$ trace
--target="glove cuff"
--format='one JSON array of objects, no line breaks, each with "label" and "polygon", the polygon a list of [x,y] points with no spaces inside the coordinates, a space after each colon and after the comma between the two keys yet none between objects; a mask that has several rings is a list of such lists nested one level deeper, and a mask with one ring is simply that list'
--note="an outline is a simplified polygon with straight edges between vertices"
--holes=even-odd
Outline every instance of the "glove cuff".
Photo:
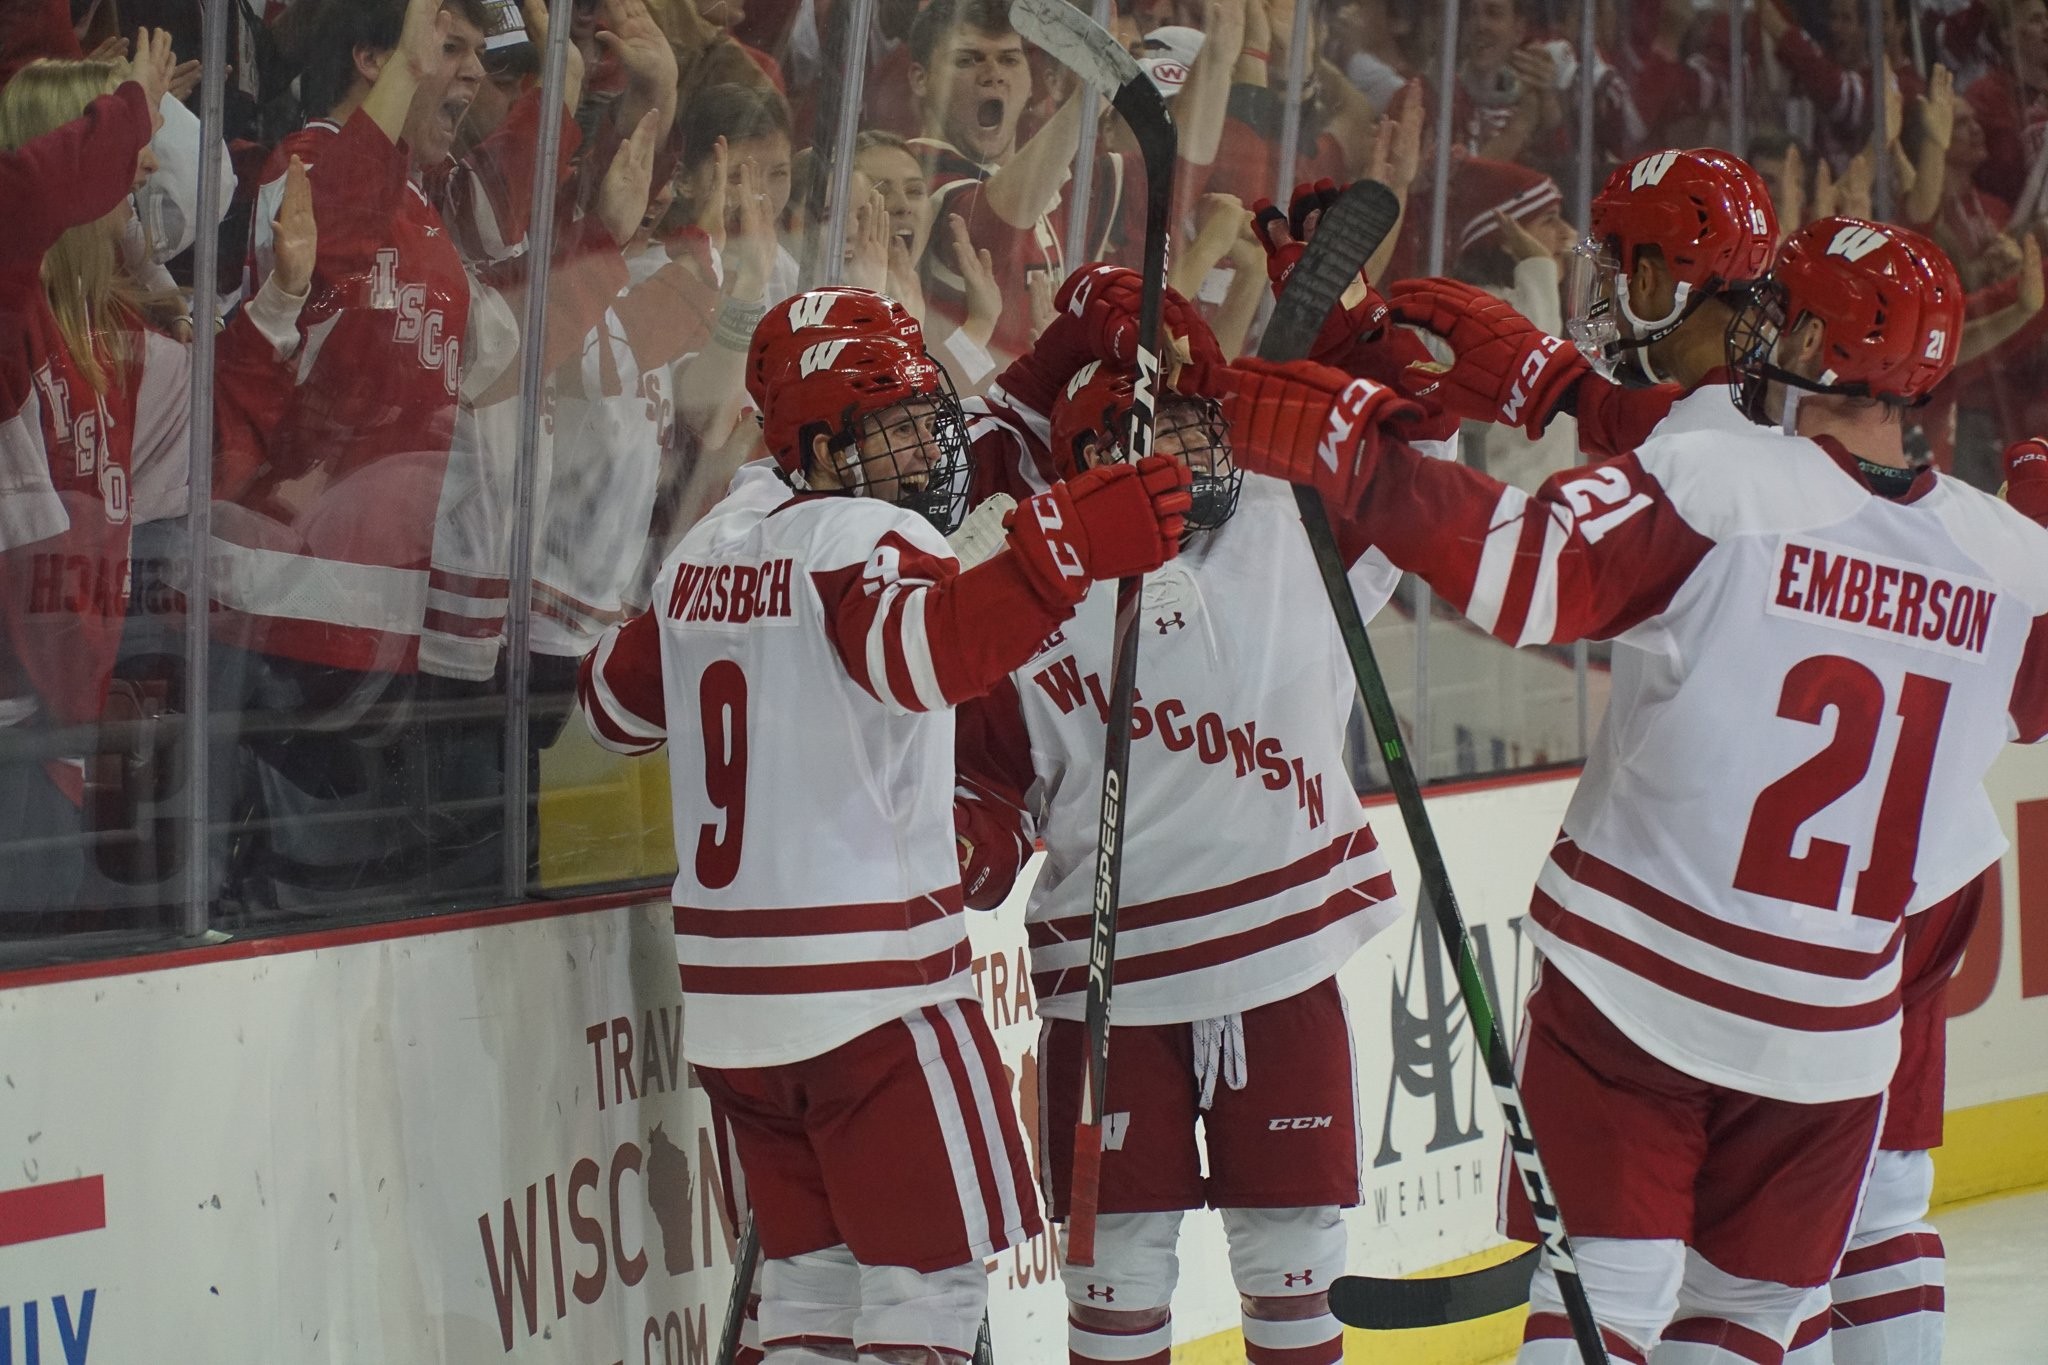
[{"label": "glove cuff", "polygon": [[[1028,586],[1041,601],[1064,613],[1080,602],[1092,584],[1077,546],[1065,534],[1070,527],[1078,531],[1076,514],[1070,500],[1056,489],[1021,502],[1007,517],[1008,543]],[[1048,512],[1053,520],[1049,528],[1046,519]]]}]

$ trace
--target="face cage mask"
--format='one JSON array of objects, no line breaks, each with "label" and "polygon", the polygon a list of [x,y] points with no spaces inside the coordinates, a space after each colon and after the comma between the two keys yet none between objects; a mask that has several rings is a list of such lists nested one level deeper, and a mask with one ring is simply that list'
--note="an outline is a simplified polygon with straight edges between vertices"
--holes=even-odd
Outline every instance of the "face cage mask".
[{"label": "face cage mask", "polygon": [[[1243,473],[1235,464],[1225,422],[1217,401],[1175,394],[1166,397],[1155,413],[1154,452],[1173,455],[1187,466],[1191,475],[1191,508],[1184,521],[1186,531],[1212,531],[1221,527],[1233,514],[1241,492]],[[1121,432],[1114,447],[1118,461],[1127,458]],[[1177,449],[1166,449],[1169,436],[1177,442]]]},{"label": "face cage mask", "polygon": [[876,496],[867,490],[894,479],[896,490],[892,504],[922,516],[944,536],[957,529],[967,513],[971,467],[962,409],[948,378],[941,374],[938,391],[920,394],[880,410],[849,419],[832,450],[853,495]]},{"label": "face cage mask", "polygon": [[[1870,397],[1868,386],[1861,382],[1844,384],[1809,379],[1780,367],[1772,357],[1787,324],[1785,296],[1782,288],[1766,283],[1752,289],[1743,305],[1735,311],[1726,334],[1731,396],[1738,409],[1754,424],[1777,427],[1787,434],[1796,434],[1797,412],[1802,396],[1807,393]],[[1773,381],[1784,387],[1777,413],[1769,412],[1769,386]]]},{"label": "face cage mask", "polygon": [[[1567,299],[1569,308],[1566,332],[1578,349],[1608,377],[1628,387],[1649,387],[1669,381],[1657,373],[1647,353],[1649,346],[1673,334],[1719,287],[1716,281],[1697,288],[1681,281],[1674,285],[1673,307],[1660,319],[1645,319],[1636,314],[1630,302],[1628,276],[1612,246],[1586,237],[1573,249],[1568,261]],[[1620,318],[1626,318],[1635,335],[1622,335]]]}]

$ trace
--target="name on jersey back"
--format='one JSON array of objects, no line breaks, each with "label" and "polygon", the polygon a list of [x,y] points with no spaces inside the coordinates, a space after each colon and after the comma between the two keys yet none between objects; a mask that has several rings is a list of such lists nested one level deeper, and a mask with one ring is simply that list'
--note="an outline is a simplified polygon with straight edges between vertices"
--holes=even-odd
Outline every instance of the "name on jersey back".
[{"label": "name on jersey back", "polygon": [[1834,628],[1972,659],[1982,657],[1997,593],[1987,581],[1823,542],[1787,539],[1779,548],[1778,564],[1766,608],[1771,614],[1814,621]]},{"label": "name on jersey back", "polygon": [[665,612],[668,620],[687,625],[785,625],[793,622],[790,592],[794,561],[789,557],[780,557],[757,564],[733,563],[706,564],[687,561],[679,562]]}]

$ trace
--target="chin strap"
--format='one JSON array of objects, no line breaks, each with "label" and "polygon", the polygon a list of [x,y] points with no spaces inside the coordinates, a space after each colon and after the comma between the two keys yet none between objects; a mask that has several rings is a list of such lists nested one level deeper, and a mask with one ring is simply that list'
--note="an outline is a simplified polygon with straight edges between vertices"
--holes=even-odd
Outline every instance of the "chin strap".
[{"label": "chin strap", "polygon": [[1798,409],[1804,396],[1804,390],[1791,383],[1783,383],[1784,396],[1781,409],[1780,428],[1785,435],[1798,436],[1797,421]]}]

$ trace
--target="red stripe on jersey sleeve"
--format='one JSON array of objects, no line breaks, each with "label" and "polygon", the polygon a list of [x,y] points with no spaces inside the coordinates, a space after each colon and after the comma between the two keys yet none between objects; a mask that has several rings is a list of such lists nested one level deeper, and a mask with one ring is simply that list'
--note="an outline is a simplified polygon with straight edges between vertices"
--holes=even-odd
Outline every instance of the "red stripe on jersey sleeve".
[{"label": "red stripe on jersey sleeve", "polygon": [[1670,992],[1733,1015],[1782,1028],[1807,1032],[1835,1032],[1876,1026],[1897,1014],[1901,1006],[1897,991],[1860,1005],[1832,1007],[1807,1005],[1739,987],[1685,966],[1569,911],[1540,889],[1532,899],[1531,918],[1557,938]]},{"label": "red stripe on jersey sleeve", "polygon": [[659,629],[650,609],[607,632],[595,649],[583,659],[579,670],[578,701],[596,738],[607,747],[633,754],[648,752],[662,741],[644,732],[666,730],[665,699],[662,682]]},{"label": "red stripe on jersey sleeve", "polygon": [[[879,701],[910,711],[930,709],[909,683],[912,670],[929,669],[944,702],[952,705],[982,694],[1030,658],[1047,635],[1072,612],[1070,605],[1050,605],[1038,596],[1016,557],[1004,551],[963,574],[954,560],[927,554],[896,532],[888,532],[864,563],[812,574],[831,639],[851,678]],[[905,623],[920,611],[924,642],[913,657],[906,649]],[[869,665],[870,640],[878,629],[885,676],[874,678]],[[906,590],[890,600],[885,589],[898,584]]]},{"label": "red stripe on jersey sleeve", "polygon": [[[1539,514],[1532,515],[1533,508],[1526,508],[1518,523],[1519,535],[1514,551],[1514,568],[1511,572],[1498,616],[1492,630],[1496,637],[1511,643],[1519,642],[1525,629],[1538,572],[1524,570],[1526,565],[1539,567],[1549,533],[1550,518]],[[1515,526],[1497,528],[1489,535],[1514,534]]]},{"label": "red stripe on jersey sleeve", "polygon": [[[928,588],[958,576],[957,563],[922,550],[898,532],[885,532],[862,563],[812,573],[812,579],[824,608],[825,627],[850,677],[879,702],[907,711],[925,710],[910,684],[904,650],[901,610],[888,610],[907,599],[915,600],[915,589]],[[878,637],[883,664],[882,677],[874,676],[870,665],[871,647]],[[887,590],[893,586],[903,589],[892,596]]]},{"label": "red stripe on jersey sleeve", "polygon": [[[1714,544],[1685,521],[1662,488],[1633,455],[1554,475],[1512,515],[1518,494],[1506,498],[1509,518],[1495,523],[1507,485],[1467,466],[1424,456],[1401,442],[1383,447],[1353,527],[1403,569],[1419,574],[1462,611],[1470,610],[1481,575],[1506,574],[1491,632],[1511,644],[1557,643],[1613,636],[1660,612]],[[1547,533],[1553,520],[1571,531],[1554,542]],[[1532,620],[1544,623],[1531,639],[1522,638]],[[1512,546],[1504,563],[1487,557],[1490,546],[1496,557]]]}]

